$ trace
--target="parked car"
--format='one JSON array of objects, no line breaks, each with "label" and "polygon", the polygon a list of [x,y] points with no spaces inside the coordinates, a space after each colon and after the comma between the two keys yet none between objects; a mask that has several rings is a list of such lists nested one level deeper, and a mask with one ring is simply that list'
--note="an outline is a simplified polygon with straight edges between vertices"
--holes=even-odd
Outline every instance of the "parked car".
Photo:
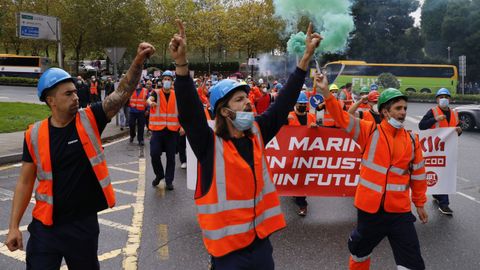
[{"label": "parked car", "polygon": [[480,105],[468,105],[464,106],[460,106],[455,108],[459,115],[459,118],[461,122],[461,128],[464,130],[473,130],[475,127],[480,128]]}]

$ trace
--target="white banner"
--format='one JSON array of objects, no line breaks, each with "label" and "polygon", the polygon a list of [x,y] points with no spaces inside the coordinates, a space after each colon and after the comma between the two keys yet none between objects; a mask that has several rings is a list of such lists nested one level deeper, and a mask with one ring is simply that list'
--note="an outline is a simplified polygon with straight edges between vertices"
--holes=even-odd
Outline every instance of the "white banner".
[{"label": "white banner", "polygon": [[455,128],[438,128],[421,131],[419,132],[420,140],[420,144],[422,148],[425,165],[426,175],[428,186],[427,194],[452,194],[456,193],[457,163],[458,136]]},{"label": "white banner", "polygon": [[[197,172],[197,159],[187,139],[186,147],[187,163],[187,188],[191,190],[195,190],[196,188]],[[215,123],[216,122],[212,120],[208,120],[209,127],[210,126],[213,130]]]}]

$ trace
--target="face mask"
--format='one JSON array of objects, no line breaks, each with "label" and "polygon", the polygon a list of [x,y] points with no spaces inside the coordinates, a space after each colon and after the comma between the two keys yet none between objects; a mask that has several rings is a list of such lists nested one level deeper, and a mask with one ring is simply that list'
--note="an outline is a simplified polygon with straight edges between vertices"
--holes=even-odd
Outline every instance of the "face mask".
[{"label": "face mask", "polygon": [[163,84],[163,88],[167,90],[171,88],[171,81],[164,81]]},{"label": "face mask", "polygon": [[401,122],[392,117],[388,120],[388,123],[392,126],[397,129],[403,128],[404,124]]},{"label": "face mask", "polygon": [[297,106],[297,110],[299,113],[303,113],[306,112],[307,106]]},{"label": "face mask", "polygon": [[263,88],[262,90],[265,94],[266,92],[267,94],[268,90],[267,88]]},{"label": "face mask", "polygon": [[445,98],[440,98],[439,101],[439,106],[445,108],[449,106],[449,99]]},{"label": "face mask", "polygon": [[250,129],[253,125],[254,120],[254,116],[253,112],[248,112],[238,111],[236,112],[232,111],[235,113],[235,117],[232,121],[233,124],[236,129],[243,131]]}]

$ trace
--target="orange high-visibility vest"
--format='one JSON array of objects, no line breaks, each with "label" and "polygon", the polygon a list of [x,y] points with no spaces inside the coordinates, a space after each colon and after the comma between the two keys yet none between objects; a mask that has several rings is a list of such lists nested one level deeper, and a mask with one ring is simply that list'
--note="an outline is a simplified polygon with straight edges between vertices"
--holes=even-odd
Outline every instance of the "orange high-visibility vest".
[{"label": "orange high-visibility vest", "polygon": [[370,121],[376,123],[376,120],[374,116],[370,110],[366,110],[368,111],[363,111],[362,114],[363,114],[361,119],[362,119],[366,121]]},{"label": "orange high-visibility vest", "polygon": [[162,130],[165,128],[172,131],[177,131],[181,128],[178,120],[178,113],[175,94],[175,90],[170,90],[170,95],[167,103],[166,97],[162,89],[155,89],[157,96],[157,106],[151,106],[150,113],[149,128],[154,131]]},{"label": "orange high-visibility vest", "polygon": [[264,239],[274,232],[285,227],[286,223],[280,205],[279,198],[271,178],[271,174],[267,165],[263,150],[264,146],[259,129],[256,122],[252,128],[253,134],[250,138],[253,144],[254,166],[254,172],[246,161],[240,155],[232,141],[226,141],[217,136],[214,137],[215,144],[214,163],[214,172],[211,186],[208,192],[202,197],[195,199],[197,210],[197,218],[202,232],[204,244],[208,252],[215,257],[219,257],[248,246],[254,241],[255,237]]},{"label": "orange high-visibility vest", "polygon": [[[289,114],[288,119],[288,125],[293,126],[301,126],[300,122],[299,122],[297,114],[296,115],[295,111],[291,111]],[[312,124],[316,124],[316,118],[314,114],[312,113],[307,113],[307,126],[309,126]]]},{"label": "orange high-visibility vest", "polygon": [[371,108],[370,104],[366,103],[361,103],[357,108],[357,110],[365,112],[370,110]]},{"label": "orange high-visibility vest", "polygon": [[[450,109],[450,122],[447,122],[447,118],[441,121],[437,121],[431,128],[432,129],[436,128],[451,127],[455,127],[457,126],[459,122],[458,113],[455,109]],[[440,107],[438,106],[435,107],[431,109],[434,116],[435,117],[437,117],[444,114]]]},{"label": "orange high-visibility vest", "polygon": [[90,94],[94,95],[98,95],[98,82],[95,82],[91,81],[90,84]]},{"label": "orange high-visibility vest", "polygon": [[345,98],[344,102],[346,109],[347,111],[353,103],[353,98],[351,93],[345,89],[344,89],[341,91],[345,94]]},{"label": "orange high-visibility vest", "polygon": [[208,109],[206,106],[204,109],[204,112],[206,116],[207,121],[210,120],[212,120]]},{"label": "orange high-visibility vest", "polygon": [[[338,127],[340,126],[336,125],[335,121],[331,115],[328,111],[326,107],[324,109],[323,123],[322,125],[326,127]],[[338,100],[338,102],[343,109],[344,105],[344,104],[342,100]]]},{"label": "orange high-visibility vest", "polygon": [[140,111],[144,111],[146,107],[146,102],[148,90],[146,88],[142,88],[138,95],[136,90],[134,90],[131,96],[129,106],[132,108],[134,108]]},{"label": "orange high-visibility vest", "polygon": [[359,145],[363,153],[358,184],[355,195],[354,204],[357,208],[369,213],[376,213],[382,205],[385,212],[398,213],[411,212],[410,190],[412,195],[412,200],[417,207],[423,206],[427,200],[425,194],[427,187],[424,163],[418,137],[403,129],[395,129],[384,119],[380,124],[358,119],[342,110],[335,98],[329,96],[326,100],[326,106],[330,111],[337,124],[349,134]]},{"label": "orange high-visibility vest", "polygon": [[[26,133],[26,142],[31,156],[36,167],[36,177],[39,182],[35,192],[36,204],[32,212],[33,217],[40,221],[45,225],[53,225],[53,182],[51,158],[50,147],[48,119],[45,119],[30,126]],[[115,206],[115,195],[112,187],[99,132],[94,115],[90,107],[83,110],[79,110],[76,116],[75,123],[78,134],[84,150],[88,158],[101,187],[107,203],[109,207]],[[86,197],[90,194],[84,194]]]}]

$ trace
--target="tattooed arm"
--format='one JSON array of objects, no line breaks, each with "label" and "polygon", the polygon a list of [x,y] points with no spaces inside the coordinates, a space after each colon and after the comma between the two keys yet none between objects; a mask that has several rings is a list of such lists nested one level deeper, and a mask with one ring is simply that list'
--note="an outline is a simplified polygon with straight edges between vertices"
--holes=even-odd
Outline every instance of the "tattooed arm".
[{"label": "tattooed arm", "polygon": [[106,115],[109,120],[119,111],[131,96],[136,86],[140,79],[142,71],[143,64],[146,59],[150,57],[154,53],[155,49],[151,44],[143,42],[139,45],[137,50],[137,54],[130,67],[126,75],[120,82],[117,89],[111,94],[106,97],[102,103],[103,109]]}]

